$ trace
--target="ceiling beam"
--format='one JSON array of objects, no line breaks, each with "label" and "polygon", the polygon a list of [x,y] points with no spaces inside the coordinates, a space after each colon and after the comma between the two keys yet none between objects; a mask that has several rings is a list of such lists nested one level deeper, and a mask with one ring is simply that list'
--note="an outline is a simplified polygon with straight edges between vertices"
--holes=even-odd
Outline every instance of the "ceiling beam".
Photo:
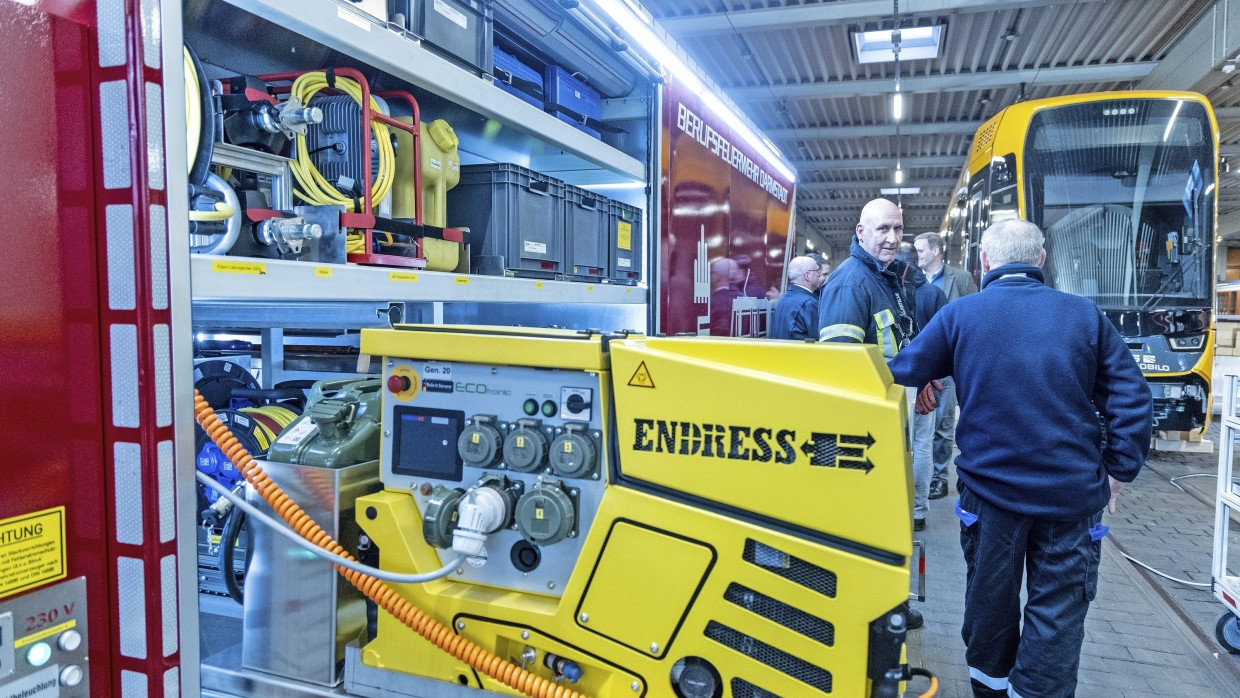
[{"label": "ceiling beam", "polygon": [[[1035,85],[1123,82],[1143,79],[1157,66],[1157,61],[991,71],[967,73],[911,76],[900,79],[903,91],[924,93],[977,90],[991,88],[1016,86],[1020,84]],[[893,78],[876,78],[860,80],[837,80],[825,82],[783,84],[724,88],[728,95],[737,103],[784,98],[824,99],[885,95],[893,92]]]},{"label": "ceiling beam", "polygon": [[1214,111],[1217,120],[1235,120],[1240,119],[1240,107],[1216,107]]},{"label": "ceiling beam", "polygon": [[[897,157],[874,157],[872,158],[837,158],[792,160],[791,165],[801,171],[822,171],[856,169],[894,169],[897,163]],[[906,169],[931,167],[952,168],[963,168],[967,155],[928,156],[909,156],[899,158],[899,163]]]},{"label": "ceiling beam", "polygon": [[[800,182],[797,187],[798,191],[876,191],[881,188],[889,188],[898,186],[888,180],[879,181]],[[915,187],[920,187],[924,189],[939,188],[951,188],[957,183],[957,178],[916,178],[900,186],[904,188]]]},{"label": "ceiling beam", "polygon": [[1184,32],[1174,46],[1170,47],[1156,69],[1140,82],[1138,89],[1160,89],[1189,90],[1208,93],[1233,76],[1215,69],[1228,58],[1235,56],[1240,47],[1240,5],[1228,2],[1215,2],[1193,27]]},{"label": "ceiling beam", "polygon": [[[791,29],[810,26],[886,19],[892,17],[892,3],[885,0],[839,0],[832,2],[728,12],[716,12],[661,19],[658,23],[676,38],[750,31]],[[1019,2],[1000,0],[906,0],[903,17],[923,15],[953,13],[986,12],[1046,5],[1076,4],[1078,0],[1043,0]]]},{"label": "ceiling beam", "polygon": [[[825,126],[764,130],[762,133],[773,140],[799,140],[880,137],[893,137],[897,135],[895,124],[868,124],[847,126]],[[899,130],[900,135],[927,135],[954,134],[973,135],[984,122],[979,121],[929,122],[902,124]]]}]

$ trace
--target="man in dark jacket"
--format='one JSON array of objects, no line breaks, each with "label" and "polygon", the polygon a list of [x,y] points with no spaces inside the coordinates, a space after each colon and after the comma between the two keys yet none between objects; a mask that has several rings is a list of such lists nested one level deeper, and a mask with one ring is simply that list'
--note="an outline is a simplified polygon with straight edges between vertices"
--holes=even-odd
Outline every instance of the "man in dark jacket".
[{"label": "man in dark jacket", "polygon": [[896,259],[903,232],[902,211],[893,203],[884,199],[876,199],[866,204],[861,213],[850,255],[829,277],[820,294],[819,311],[819,341],[877,344],[889,361],[916,332],[911,299],[905,295],[902,282],[906,264]]},{"label": "man in dark jacket", "polygon": [[[943,240],[938,232],[927,232],[917,236],[914,241],[918,265],[931,283],[941,289],[949,302],[977,292],[977,287],[970,272],[946,264],[944,259]],[[930,500],[947,496],[949,469],[954,453],[957,404],[953,379],[946,377],[940,382],[943,388],[935,414],[936,423],[933,444],[933,476],[929,493]]]},{"label": "man in dark jacket", "polygon": [[[903,217],[900,208],[884,198],[869,201],[862,209],[849,257],[838,266],[821,289],[819,304],[819,342],[851,342],[877,345],[888,362],[910,341],[916,332],[912,295],[905,289],[904,280],[908,265],[896,258],[903,233]],[[920,612],[914,609],[908,612],[907,627],[912,630],[922,627],[924,620]]]},{"label": "man in dark jacket", "polygon": [[[1147,454],[1152,428],[1152,397],[1146,382],[1116,328],[1090,300],[1046,287],[1040,267],[1045,259],[1042,231],[1027,221],[1011,220],[993,225],[982,234],[980,259],[985,275],[981,292],[948,304],[889,366],[897,382],[912,385],[949,375],[955,376],[961,412],[957,430],[961,542],[967,566],[963,635],[974,695],[1064,698],[1074,695],[1087,608],[1096,594],[1101,540],[1107,529],[1101,522],[1102,510],[1135,478]],[[1028,594],[1022,631],[1020,602],[1023,571]]]},{"label": "man in dark jacket", "polygon": [[[936,413],[919,414],[915,413],[910,416],[911,421],[914,489],[914,531],[925,530],[929,498],[934,470],[934,445]],[[906,264],[903,274],[903,283],[907,294],[913,297],[915,307],[914,316],[918,330],[927,326],[932,318],[947,302],[944,292],[928,281],[925,275],[917,266],[917,252],[912,243],[901,243],[898,258]]]},{"label": "man in dark jacket", "polygon": [[796,340],[817,339],[818,303],[817,291],[824,279],[819,263],[808,256],[799,256],[789,262],[787,275],[789,280],[788,288],[775,306],[770,328],[769,337],[773,339],[791,339]]}]

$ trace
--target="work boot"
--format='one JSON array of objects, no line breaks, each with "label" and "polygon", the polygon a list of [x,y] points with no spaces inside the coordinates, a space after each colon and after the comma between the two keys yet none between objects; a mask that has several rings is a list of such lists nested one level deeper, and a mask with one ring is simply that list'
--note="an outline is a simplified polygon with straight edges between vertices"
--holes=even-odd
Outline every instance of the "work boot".
[{"label": "work boot", "polygon": [[926,526],[926,519],[922,518],[915,518],[914,523],[913,530],[916,532],[920,532],[925,530]]},{"label": "work boot", "polygon": [[924,617],[922,613],[915,609],[909,608],[906,615],[907,622],[906,626],[907,630],[914,630],[922,628],[924,624]]},{"label": "work boot", "polygon": [[946,497],[948,493],[948,488],[946,480],[933,480],[930,485],[928,498],[932,500]]}]

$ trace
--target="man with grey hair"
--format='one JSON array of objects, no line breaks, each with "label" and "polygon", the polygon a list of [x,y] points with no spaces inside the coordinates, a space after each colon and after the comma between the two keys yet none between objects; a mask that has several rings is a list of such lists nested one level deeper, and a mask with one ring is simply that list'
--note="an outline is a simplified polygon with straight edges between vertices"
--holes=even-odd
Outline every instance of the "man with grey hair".
[{"label": "man with grey hair", "polygon": [[789,284],[787,290],[777,303],[774,310],[769,335],[771,339],[817,340],[818,302],[816,292],[825,279],[818,261],[808,256],[799,256],[789,262],[787,273]]},{"label": "man with grey hair", "polygon": [[[981,292],[949,304],[888,364],[898,384],[917,385],[949,375],[955,376],[960,405],[957,514],[961,521],[961,544],[967,567],[963,637],[974,696],[1067,697],[1074,694],[1086,613],[1097,589],[1101,542],[1108,528],[1101,523],[1104,507],[1114,513],[1117,494],[1138,474],[1147,454],[1152,431],[1152,396],[1120,333],[1091,300],[1046,287],[1041,267],[1045,260],[1042,232],[1030,222],[1010,219],[991,226],[982,234],[980,258],[984,275]],[[1028,591],[1022,622],[1021,581]],[[919,410],[934,407],[919,400]]]},{"label": "man with grey hair", "polygon": [[[955,429],[957,405],[954,383],[949,376],[940,381],[943,389],[934,415],[935,427],[933,438],[933,474],[929,492],[929,499],[943,498],[948,494],[948,478],[955,445]],[[926,276],[929,282],[942,290],[948,303],[978,291],[971,274],[963,270],[946,264],[944,258],[943,240],[939,232],[927,232],[916,236],[913,244],[916,250],[917,264]]]}]

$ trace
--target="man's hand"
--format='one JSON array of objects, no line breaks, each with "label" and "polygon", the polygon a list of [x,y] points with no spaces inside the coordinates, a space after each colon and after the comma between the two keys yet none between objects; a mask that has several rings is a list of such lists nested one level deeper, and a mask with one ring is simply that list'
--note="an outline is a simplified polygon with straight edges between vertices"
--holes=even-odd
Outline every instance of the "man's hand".
[{"label": "man's hand", "polygon": [[1108,478],[1111,494],[1108,506],[1108,512],[1114,514],[1116,510],[1117,497],[1123,490],[1126,484],[1108,475]]},{"label": "man's hand", "polygon": [[937,408],[938,402],[937,395],[942,392],[943,388],[939,380],[932,380],[918,393],[915,404],[915,409],[917,413],[923,415],[931,413]]}]

